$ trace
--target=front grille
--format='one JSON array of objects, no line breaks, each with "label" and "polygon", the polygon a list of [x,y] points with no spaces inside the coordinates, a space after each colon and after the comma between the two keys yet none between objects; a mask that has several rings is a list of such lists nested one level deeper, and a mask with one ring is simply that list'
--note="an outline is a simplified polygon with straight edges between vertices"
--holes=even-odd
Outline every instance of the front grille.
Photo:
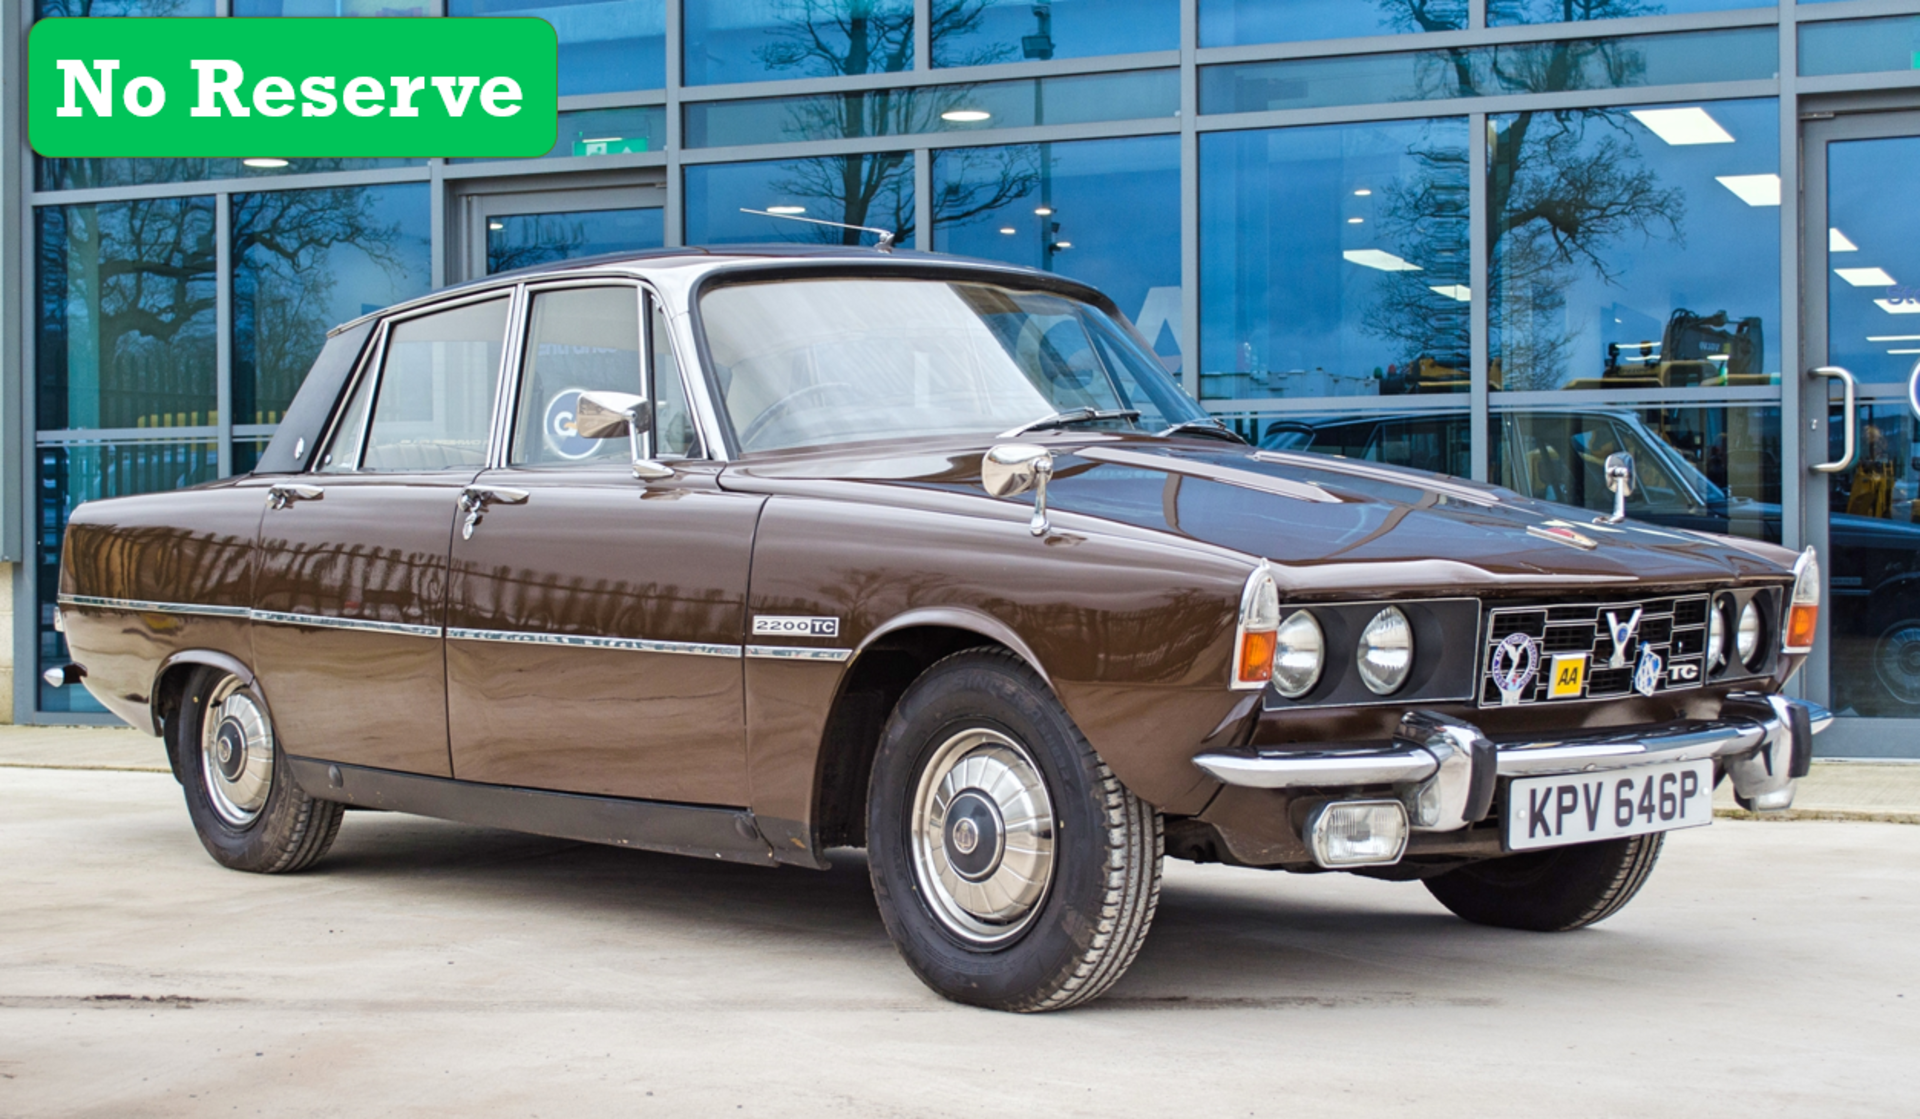
[{"label": "front grille", "polygon": [[[1495,607],[1489,611],[1481,664],[1479,702],[1481,706],[1522,705],[1619,697],[1640,692],[1647,694],[1700,687],[1704,677],[1708,595],[1687,596],[1582,604]],[[1622,665],[1615,666],[1614,622],[1633,627],[1621,650]],[[1530,646],[1534,672],[1525,680],[1515,668],[1522,647]],[[1516,689],[1510,700],[1501,690],[1500,674]],[[1504,656],[1501,647],[1515,633],[1527,640],[1508,644]]]}]

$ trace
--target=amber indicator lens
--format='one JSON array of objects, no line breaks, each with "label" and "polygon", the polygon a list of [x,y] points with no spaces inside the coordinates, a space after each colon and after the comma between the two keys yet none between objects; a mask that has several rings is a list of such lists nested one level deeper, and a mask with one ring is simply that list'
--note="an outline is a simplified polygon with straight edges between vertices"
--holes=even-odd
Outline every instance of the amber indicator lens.
[{"label": "amber indicator lens", "polygon": [[1274,657],[1277,644],[1277,632],[1247,632],[1242,638],[1238,678],[1243,682],[1264,682],[1272,678]]},{"label": "amber indicator lens", "polygon": [[1785,645],[1789,649],[1795,650],[1810,649],[1813,643],[1817,624],[1818,607],[1811,605],[1795,605],[1791,611]]},{"label": "amber indicator lens", "polygon": [[1783,649],[1791,653],[1810,652],[1815,637],[1821,593],[1821,573],[1816,553],[1809,547],[1798,561]]}]

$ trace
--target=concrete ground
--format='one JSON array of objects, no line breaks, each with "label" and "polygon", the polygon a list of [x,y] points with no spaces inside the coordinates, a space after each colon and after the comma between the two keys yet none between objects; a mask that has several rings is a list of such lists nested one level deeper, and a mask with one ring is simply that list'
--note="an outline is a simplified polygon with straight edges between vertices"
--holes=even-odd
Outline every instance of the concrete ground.
[{"label": "concrete ground", "polygon": [[1160,917],[1137,965],[1105,1001],[1069,1013],[1025,1018],[953,1006],[925,991],[897,958],[874,911],[861,858],[840,852],[831,872],[754,868],[567,843],[408,817],[350,812],[332,855],[304,876],[258,877],[221,870],[199,849],[172,778],[158,772],[33,769],[0,768],[0,1116],[329,1115],[1138,1115],[1920,1115],[1920,827],[1875,823],[1723,821],[1675,836],[1640,899],[1612,920],[1582,933],[1548,937],[1475,928],[1451,918],[1416,885],[1169,864]]}]

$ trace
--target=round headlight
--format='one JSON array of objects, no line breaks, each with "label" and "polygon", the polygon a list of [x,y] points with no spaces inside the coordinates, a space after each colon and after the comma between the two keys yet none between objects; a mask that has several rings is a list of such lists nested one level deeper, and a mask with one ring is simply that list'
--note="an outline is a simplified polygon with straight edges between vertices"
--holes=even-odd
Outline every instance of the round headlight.
[{"label": "round headlight", "polygon": [[1294,699],[1305,695],[1319,680],[1324,662],[1324,637],[1322,629],[1310,613],[1302,609],[1289,616],[1278,629],[1272,679],[1275,688],[1285,697]]},{"label": "round headlight", "polygon": [[1375,695],[1389,695],[1396,691],[1406,682],[1413,663],[1413,633],[1407,618],[1397,607],[1388,607],[1375,615],[1362,632],[1357,649],[1357,666],[1363,682]]},{"label": "round headlight", "polygon": [[1736,649],[1742,664],[1750,670],[1756,667],[1762,644],[1762,621],[1760,611],[1755,602],[1750,599],[1740,613],[1736,635]]},{"label": "round headlight", "polygon": [[1726,647],[1727,613],[1731,600],[1719,600],[1714,602],[1709,612],[1709,620],[1706,652],[1709,673],[1726,664]]}]

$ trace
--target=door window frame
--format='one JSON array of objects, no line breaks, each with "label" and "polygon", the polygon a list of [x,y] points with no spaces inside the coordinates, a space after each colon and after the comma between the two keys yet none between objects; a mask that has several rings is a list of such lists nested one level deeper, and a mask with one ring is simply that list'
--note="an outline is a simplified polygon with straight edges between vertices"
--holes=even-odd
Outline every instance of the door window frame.
[{"label": "door window frame", "polygon": [[[616,276],[584,276],[551,279],[518,284],[508,337],[513,352],[502,356],[502,377],[494,420],[494,434],[486,470],[573,469],[554,465],[516,464],[510,461],[520,399],[528,367],[526,351],[534,299],[541,294],[596,288],[623,287],[634,291],[638,302],[640,364],[649,410],[656,408],[658,372],[654,363],[652,311],[657,304],[667,324],[667,341],[701,453],[661,459],[674,462],[720,462],[712,436],[701,412],[704,398],[696,395],[693,377],[673,329],[671,307],[653,286],[637,278]],[[644,442],[650,457],[660,457],[652,424]],[[595,464],[582,464],[582,468],[591,469]]]},{"label": "door window frame", "polygon": [[593,185],[583,185],[580,176],[522,176],[508,179],[468,180],[454,182],[449,201],[455,211],[454,234],[449,240],[448,274],[451,282],[483,279],[487,274],[487,224],[492,218],[533,214],[559,214],[620,209],[661,209],[664,215],[667,199],[666,181],[662,171],[645,171],[609,180],[599,177]]},{"label": "door window frame", "polygon": [[[1798,379],[1800,424],[1790,426],[1783,408],[1782,461],[1798,477],[1782,479],[1783,499],[1792,490],[1799,494],[1800,546],[1814,546],[1823,559],[1822,609],[1813,652],[1789,689],[1821,704],[1832,704],[1831,625],[1834,617],[1829,523],[1831,475],[1813,471],[1810,465],[1829,460],[1828,419],[1841,400],[1828,379],[1809,375],[1808,370],[1827,364],[1829,247],[1828,150],[1831,143],[1920,136],[1920,108],[1888,108],[1883,100],[1854,96],[1832,102],[1833,112],[1802,119],[1800,143],[1802,185],[1800,215],[1801,362]],[[1838,719],[1814,741],[1816,756],[1837,757],[1914,756],[1911,747],[1906,754],[1888,754],[1886,742],[1920,742],[1920,718],[1860,716]],[[1910,410],[1905,385],[1861,382],[1855,408],[1894,404]],[[1815,107],[1803,103],[1803,114]]]}]

